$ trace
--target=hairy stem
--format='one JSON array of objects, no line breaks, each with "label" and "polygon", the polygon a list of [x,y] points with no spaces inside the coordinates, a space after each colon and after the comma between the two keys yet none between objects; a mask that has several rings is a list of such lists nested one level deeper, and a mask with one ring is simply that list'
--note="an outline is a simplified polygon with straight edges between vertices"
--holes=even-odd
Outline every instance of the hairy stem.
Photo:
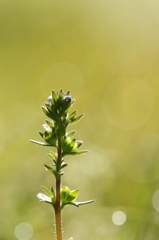
[{"label": "hairy stem", "polygon": [[55,212],[55,219],[56,231],[55,229],[56,233],[56,236],[57,240],[62,240],[62,217],[61,213],[60,198],[60,193],[61,183],[61,179],[57,179],[56,184],[56,197]]},{"label": "hairy stem", "polygon": [[[55,228],[56,236],[57,240],[61,240],[63,239],[62,232],[62,221],[61,204],[60,198],[61,182],[61,177],[57,177],[59,178],[56,178],[56,195],[55,208],[54,206],[55,212]],[[61,138],[58,138],[58,150],[57,167],[58,172],[60,169],[60,168],[62,157],[61,142]]]}]

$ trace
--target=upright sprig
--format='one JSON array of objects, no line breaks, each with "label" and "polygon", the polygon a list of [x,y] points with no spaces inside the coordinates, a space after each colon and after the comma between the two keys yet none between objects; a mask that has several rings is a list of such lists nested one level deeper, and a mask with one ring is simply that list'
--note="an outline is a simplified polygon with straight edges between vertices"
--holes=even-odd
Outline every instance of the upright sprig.
[{"label": "upright sprig", "polygon": [[65,155],[77,155],[82,154],[87,152],[86,150],[80,151],[79,150],[83,142],[75,139],[74,136],[76,132],[75,130],[68,132],[67,128],[69,125],[78,121],[82,118],[84,114],[77,116],[75,111],[68,113],[73,104],[75,100],[71,98],[70,91],[65,93],[62,89],[58,92],[52,91],[52,95],[48,97],[48,102],[45,102],[45,106],[41,106],[44,113],[49,119],[47,119],[45,124],[43,124],[44,132],[38,132],[44,141],[42,142],[31,140],[30,141],[39,145],[53,147],[55,151],[51,151],[46,155],[52,160],[52,164],[49,166],[45,164],[44,165],[45,168],[52,173],[55,179],[55,187],[51,187],[51,190],[43,186],[41,187],[46,194],[40,193],[37,196],[41,202],[45,202],[52,205],[55,213],[55,234],[57,240],[63,240],[62,217],[61,213],[63,208],[68,205],[73,205],[77,207],[94,202],[94,200],[90,200],[82,202],[77,202],[76,199],[79,193],[79,190],[70,190],[70,188],[62,184],[62,175],[64,174],[63,170],[67,165],[64,160]]}]

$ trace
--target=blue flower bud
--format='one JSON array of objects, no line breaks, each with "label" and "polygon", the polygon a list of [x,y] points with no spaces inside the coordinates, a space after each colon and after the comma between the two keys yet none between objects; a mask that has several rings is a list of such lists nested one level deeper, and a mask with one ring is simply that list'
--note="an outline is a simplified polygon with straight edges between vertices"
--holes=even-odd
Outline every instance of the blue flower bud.
[{"label": "blue flower bud", "polygon": [[52,102],[52,98],[51,94],[48,98],[48,102],[51,103]]},{"label": "blue flower bud", "polygon": [[64,100],[67,102],[71,101],[72,99],[70,95],[68,95],[64,97]]}]

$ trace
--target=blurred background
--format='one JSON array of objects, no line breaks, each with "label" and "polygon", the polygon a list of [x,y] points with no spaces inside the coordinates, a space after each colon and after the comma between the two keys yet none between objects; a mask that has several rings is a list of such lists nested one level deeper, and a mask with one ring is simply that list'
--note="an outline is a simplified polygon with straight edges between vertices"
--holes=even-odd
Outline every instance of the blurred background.
[{"label": "blurred background", "polygon": [[96,203],[78,208],[68,206],[63,213],[64,240],[72,237],[76,240],[157,240],[159,235],[159,114],[158,110],[159,100],[159,2],[155,0],[114,1],[68,0],[23,0],[0,0],[0,74],[1,98],[0,105],[1,109],[0,120],[0,180],[1,184],[0,225],[0,240],[31,240],[54,239],[53,226],[54,219],[52,209],[46,204],[39,202],[36,196],[41,190],[42,185],[49,187],[54,186],[54,179],[43,169],[43,164],[52,164],[45,154],[51,149],[29,143],[29,139],[41,140],[38,134],[46,118],[40,109],[53,88],[56,92],[62,87],[64,91],[71,90],[72,96],[76,101],[73,107],[79,114],[85,112],[85,117],[76,125],[71,128],[77,130],[76,138],[84,141],[83,149],[89,149],[89,154],[76,157],[69,157],[65,159],[68,164],[62,181],[71,188],[80,190],[79,201],[91,199],[96,199]]}]

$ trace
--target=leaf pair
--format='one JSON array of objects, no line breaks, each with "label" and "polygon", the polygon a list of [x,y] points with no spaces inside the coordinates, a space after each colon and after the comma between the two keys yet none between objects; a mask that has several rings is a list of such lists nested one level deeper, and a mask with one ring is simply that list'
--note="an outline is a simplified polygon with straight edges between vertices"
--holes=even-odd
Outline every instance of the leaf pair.
[{"label": "leaf pair", "polygon": [[[88,152],[86,150],[82,151],[77,151],[77,150],[83,143],[83,141],[79,141],[78,139],[78,141],[75,139],[73,139],[70,137],[71,133],[69,134],[66,136],[65,135],[62,141],[62,156],[69,155],[76,155]],[[72,134],[74,134],[74,131],[72,131]]]},{"label": "leaf pair", "polygon": [[61,196],[62,206],[60,207],[64,208],[64,206],[69,205],[73,205],[77,207],[80,207],[78,206],[88,204],[94,202],[94,200],[90,200],[81,202],[75,202],[76,198],[78,197],[79,191],[80,190],[70,190],[67,186],[63,186],[61,189]]},{"label": "leaf pair", "polygon": [[76,117],[76,113],[78,112],[74,111],[68,116],[68,118],[67,119],[69,123],[74,123],[80,120],[84,115],[85,114],[82,114]]},{"label": "leaf pair", "polygon": [[[62,209],[67,205],[75,205],[73,206],[79,207],[81,205],[85,205],[94,202],[94,200],[90,200],[81,202],[75,202],[75,201],[78,196],[79,192],[79,190],[71,190],[66,186],[62,186],[61,191],[60,197],[61,201],[61,209]],[[55,198],[56,200],[55,192],[53,188],[50,189],[52,190],[47,189],[46,187],[42,186],[42,188],[46,194],[40,193],[38,193],[37,197],[39,198],[41,202],[45,202],[50,204],[54,206],[55,204]]]}]

